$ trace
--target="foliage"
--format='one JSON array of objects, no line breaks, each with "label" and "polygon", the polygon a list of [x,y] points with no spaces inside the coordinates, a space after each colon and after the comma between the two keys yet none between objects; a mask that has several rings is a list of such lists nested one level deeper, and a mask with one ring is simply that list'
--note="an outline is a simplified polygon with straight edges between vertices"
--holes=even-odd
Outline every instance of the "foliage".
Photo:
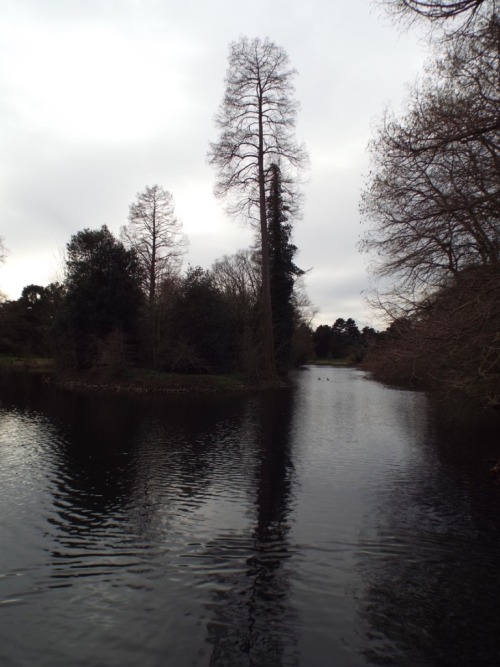
[{"label": "foliage", "polygon": [[[144,271],[139,257],[133,248],[128,249],[104,226],[97,230],[85,229],[72,236],[67,247],[64,285],[54,284],[45,287],[33,285],[26,286],[19,300],[0,303],[0,354],[16,355],[20,358],[53,355],[68,384],[110,387],[129,383],[138,369],[193,374],[237,374],[253,384],[267,383],[270,378],[262,375],[261,292],[260,258],[254,249],[242,250],[231,256],[225,255],[214,263],[211,269],[189,268],[184,276],[174,273],[165,276],[157,283],[154,304],[148,303],[143,287]],[[290,293],[291,282],[287,287],[294,319],[288,361],[300,363],[310,357],[310,329],[300,313],[310,311],[310,305],[305,294]],[[295,248],[289,242],[289,229],[282,209],[279,218],[283,231],[271,230],[275,267],[294,275],[298,270],[291,262]]]},{"label": "foliage", "polygon": [[172,371],[196,373],[220,373],[232,369],[235,351],[233,344],[233,322],[224,296],[219,292],[209,271],[205,271],[200,267],[190,267],[176,294],[172,308],[173,315],[164,352],[164,368]]},{"label": "foliage", "polygon": [[85,229],[73,236],[67,246],[67,269],[66,292],[58,328],[59,342],[58,360],[62,365],[81,369],[88,368],[105,361],[106,357],[116,359],[116,352],[109,349],[116,345],[121,348],[120,362],[125,362],[125,346],[136,347],[138,342],[138,326],[143,298],[141,290],[142,271],[135,250],[127,250],[104,225],[98,230]]},{"label": "foliage", "polygon": [[351,317],[346,320],[342,318],[338,318],[333,325],[330,341],[330,352],[333,358],[337,358],[349,356],[356,348],[360,340],[361,335],[355,322]]},{"label": "foliage", "polygon": [[298,248],[291,243],[292,228],[288,218],[290,207],[285,200],[283,179],[280,166],[274,163],[270,165],[269,190],[267,201],[269,256],[271,297],[273,325],[273,336],[275,357],[278,371],[282,374],[289,369],[291,362],[292,340],[295,327],[296,315],[293,296],[296,277],[302,275],[303,271],[296,266],[293,260]]},{"label": "foliage", "polygon": [[172,327],[175,320],[175,305],[177,295],[182,283],[182,276],[173,274],[163,278],[157,286],[154,304],[148,303],[142,322],[142,342],[140,358],[142,364],[146,367],[154,369],[164,368],[168,357]]},{"label": "foliage", "polygon": [[313,332],[308,324],[302,320],[299,320],[296,324],[294,330],[291,343],[291,365],[296,368],[307,363],[314,357],[314,353],[312,341]]},{"label": "foliage", "polygon": [[314,350],[316,357],[322,359],[330,357],[330,351],[331,327],[328,325],[319,325],[313,334],[313,342]]},{"label": "foliage", "polygon": [[54,283],[45,287],[37,285],[29,285],[24,288],[20,298],[15,301],[8,301],[0,304],[0,352],[9,353],[25,356],[51,356],[54,352],[54,329],[64,296],[64,289],[62,285]]},{"label": "foliage", "polygon": [[312,340],[314,352],[317,359],[346,359],[352,362],[360,362],[364,357],[366,353],[375,343],[380,334],[370,327],[364,327],[360,333],[356,323],[351,317],[346,320],[342,318],[338,318],[332,326],[324,325],[319,325],[312,335]]}]

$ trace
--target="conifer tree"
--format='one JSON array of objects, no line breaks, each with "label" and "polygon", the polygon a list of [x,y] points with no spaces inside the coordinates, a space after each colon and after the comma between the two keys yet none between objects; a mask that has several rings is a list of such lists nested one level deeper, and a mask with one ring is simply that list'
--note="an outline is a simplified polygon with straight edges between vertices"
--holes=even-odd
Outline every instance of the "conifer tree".
[{"label": "conifer tree", "polygon": [[292,212],[293,201],[285,202],[286,194],[281,171],[278,164],[272,163],[269,169],[269,191],[267,199],[267,215],[272,313],[274,349],[277,370],[282,373],[288,369],[290,362],[292,337],[294,329],[295,311],[293,300],[294,284],[296,278],[304,273],[294,264],[293,259],[298,247],[291,243],[292,227],[288,217]]}]

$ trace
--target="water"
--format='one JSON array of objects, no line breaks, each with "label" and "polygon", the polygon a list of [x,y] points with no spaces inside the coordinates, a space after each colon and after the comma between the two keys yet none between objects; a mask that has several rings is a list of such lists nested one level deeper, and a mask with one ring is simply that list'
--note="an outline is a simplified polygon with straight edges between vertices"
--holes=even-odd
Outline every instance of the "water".
[{"label": "water", "polygon": [[295,389],[243,395],[109,397],[68,393],[39,386],[38,378],[16,374],[0,376],[0,666],[5,667],[43,666],[128,667],[224,665],[354,667],[369,665],[500,665],[500,622],[497,610],[500,593],[500,490],[488,478],[489,457],[500,456],[496,443],[464,442],[434,428],[425,395],[383,387],[353,369],[312,368],[297,373]]}]

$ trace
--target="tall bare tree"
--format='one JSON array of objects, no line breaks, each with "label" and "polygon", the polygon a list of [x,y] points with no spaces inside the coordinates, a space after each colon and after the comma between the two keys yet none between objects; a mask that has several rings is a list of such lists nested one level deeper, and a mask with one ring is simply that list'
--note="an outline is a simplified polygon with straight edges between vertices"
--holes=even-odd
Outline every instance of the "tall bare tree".
[{"label": "tall bare tree", "polygon": [[178,273],[187,244],[187,239],[182,230],[182,225],[175,215],[173,196],[159,185],[153,185],[138,193],[136,201],[129,206],[129,223],[121,229],[121,238],[125,245],[134,248],[138,255],[145,277],[144,287],[149,299],[150,305],[154,303],[157,287],[162,279],[171,274]]},{"label": "tall bare tree", "polygon": [[298,104],[294,99],[293,78],[297,72],[290,67],[287,53],[268,39],[248,39],[244,37],[230,45],[225,94],[216,118],[216,123],[220,133],[218,141],[210,144],[209,161],[219,170],[215,188],[216,196],[226,200],[228,213],[237,216],[243,215],[256,224],[260,235],[261,253],[264,355],[265,370],[271,375],[275,373],[273,339],[266,198],[269,177],[268,166],[274,162],[279,162],[283,170],[296,175],[307,159],[305,149],[297,143],[294,137]]}]

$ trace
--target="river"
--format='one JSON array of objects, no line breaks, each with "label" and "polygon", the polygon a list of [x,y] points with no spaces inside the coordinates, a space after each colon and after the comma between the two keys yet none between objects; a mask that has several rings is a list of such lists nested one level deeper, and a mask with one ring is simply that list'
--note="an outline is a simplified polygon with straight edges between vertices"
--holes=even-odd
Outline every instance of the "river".
[{"label": "river", "polygon": [[489,459],[499,455],[498,443],[469,436],[461,438],[434,424],[425,394],[385,387],[354,368],[309,367],[294,374],[294,388],[258,393],[218,395],[127,396],[72,393],[41,385],[37,376],[4,373],[0,377],[0,663],[1,667],[130,667],[183,666],[358,667],[370,665],[427,666],[500,665],[500,491],[488,477]]}]

